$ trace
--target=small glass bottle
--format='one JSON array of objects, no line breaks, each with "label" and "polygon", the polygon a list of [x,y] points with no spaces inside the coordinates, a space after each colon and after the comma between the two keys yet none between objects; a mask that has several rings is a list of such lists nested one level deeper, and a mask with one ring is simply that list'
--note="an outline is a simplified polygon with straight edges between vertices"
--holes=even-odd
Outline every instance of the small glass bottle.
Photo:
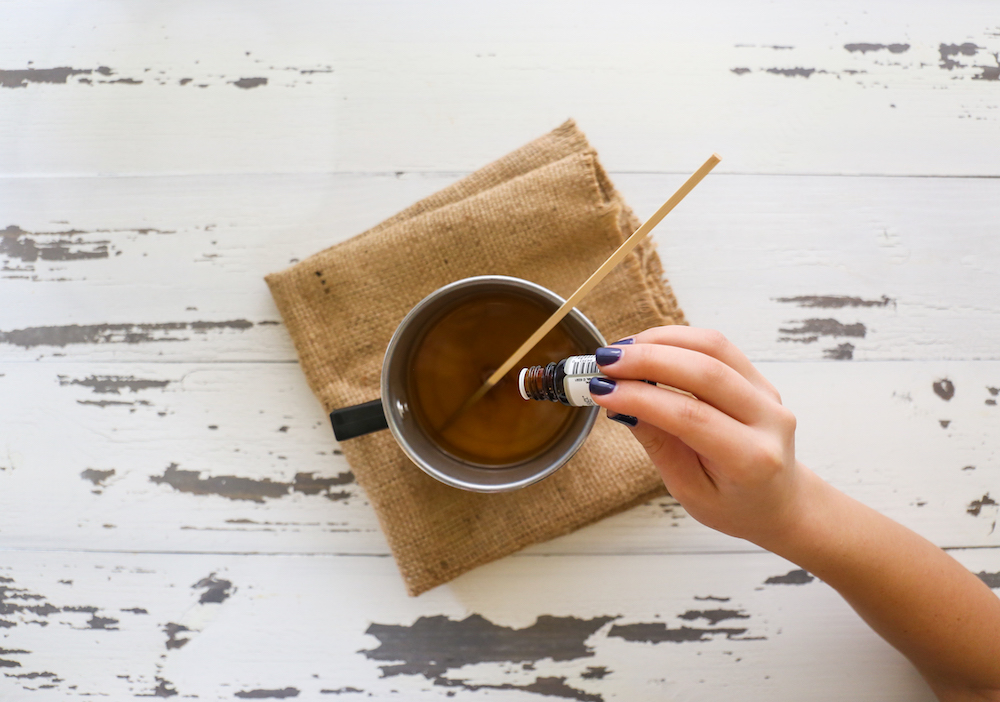
[{"label": "small glass bottle", "polygon": [[600,372],[594,355],[570,356],[560,361],[521,369],[518,378],[518,387],[523,400],[546,400],[576,407],[592,406],[596,404],[593,399],[589,387],[590,379],[596,377],[607,377]]}]

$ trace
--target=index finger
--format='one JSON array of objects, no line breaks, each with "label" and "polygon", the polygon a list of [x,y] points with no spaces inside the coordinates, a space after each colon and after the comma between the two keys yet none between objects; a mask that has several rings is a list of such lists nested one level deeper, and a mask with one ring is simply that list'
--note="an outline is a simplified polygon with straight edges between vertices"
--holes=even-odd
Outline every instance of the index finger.
[{"label": "index finger", "polygon": [[699,352],[712,357],[731,367],[758,389],[770,395],[780,404],[781,400],[778,391],[753,365],[745,355],[720,332],[714,330],[678,325],[671,325],[651,328],[622,340],[632,339],[634,343],[659,344],[673,346]]}]

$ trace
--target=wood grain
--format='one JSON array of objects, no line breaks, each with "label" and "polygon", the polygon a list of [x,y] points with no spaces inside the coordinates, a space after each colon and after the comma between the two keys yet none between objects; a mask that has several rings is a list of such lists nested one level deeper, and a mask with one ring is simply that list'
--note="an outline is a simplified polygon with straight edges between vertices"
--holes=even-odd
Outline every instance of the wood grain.
[{"label": "wood grain", "polygon": [[[22,401],[0,403],[0,425],[6,428],[0,448],[0,491],[4,505],[3,538],[8,547],[126,551],[389,554],[373,513],[337,447],[327,420],[295,364],[78,363],[0,364],[0,393]],[[990,389],[1000,387],[1000,363],[994,361],[819,363],[762,363],[757,366],[781,391],[784,403],[797,414],[799,457],[833,484],[944,546],[1000,546],[997,506],[986,504],[974,516],[968,512],[984,495],[996,500],[1000,469],[996,428],[1000,413]],[[722,553],[757,549],[696,524],[674,501],[666,497],[551,542],[530,548],[531,553]],[[946,380],[955,395],[945,401],[934,388]]]},{"label": "wood grain", "polygon": [[[0,340],[2,358],[56,360],[291,361],[296,358],[262,276],[356,234],[415,201],[455,181],[453,176],[417,175],[398,176],[328,175],[217,176],[184,178],[9,179],[0,191],[0,230],[15,226],[25,233],[13,239],[40,247],[63,243],[73,251],[108,254],[97,258],[27,260],[4,249],[0,256],[0,295],[11,303],[0,308],[0,332],[41,328],[39,342],[21,346],[4,336]],[[1000,182],[994,179],[735,176],[713,173],[654,234],[667,274],[692,325],[720,328],[754,360],[814,361],[842,355],[848,343],[854,360],[1000,359],[1000,211]],[[683,175],[613,174],[616,185],[641,217],[650,214],[683,180]],[[110,324],[226,324],[218,327],[133,330],[135,342],[53,344],[69,325],[92,327],[89,338],[122,338],[103,327]]]},{"label": "wood grain", "polygon": [[727,156],[724,172],[961,175],[998,175],[997,28],[990,4],[965,0],[943,7],[931,0],[908,3],[905,24],[895,11],[858,0],[816,2],[803,22],[799,4],[786,0],[749,7],[735,0],[713,0],[685,13],[654,3],[624,2],[612,13],[594,2],[488,3],[475,11],[441,0],[413,7],[403,1],[357,6],[308,0],[272,5],[260,2],[178,7],[161,0],[132,13],[113,3],[81,6],[62,0],[40,16],[29,3],[13,3],[6,13],[0,68],[8,72],[61,67],[95,71],[104,65],[113,73],[67,76],[65,84],[25,82],[24,87],[0,88],[4,109],[0,163],[7,174],[185,173],[472,170],[574,116],[613,170],[686,172],[714,149]]},{"label": "wood grain", "polygon": [[[41,613],[20,611],[9,614],[2,658],[20,664],[3,670],[0,687],[12,698],[49,700],[75,696],[198,695],[230,700],[240,692],[298,690],[300,699],[325,699],[324,690],[347,696],[438,700],[451,690],[464,698],[546,699],[527,688],[541,680],[562,678],[570,699],[710,696],[734,687],[749,700],[783,699],[813,687],[815,699],[932,700],[929,690],[905,660],[869,630],[831,589],[772,554],[619,556],[598,565],[592,557],[511,558],[486,566],[419,598],[407,598],[391,559],[336,556],[262,556],[77,553],[7,552],[2,573],[4,588],[29,600]],[[540,656],[518,632],[547,618],[561,620],[565,632],[558,644]],[[975,573],[998,570],[997,550],[966,550],[954,554]],[[442,666],[428,665],[424,630],[452,631],[453,637],[436,640],[450,656]],[[500,653],[486,642],[502,628],[510,629],[509,646]],[[494,659],[471,663],[478,649]],[[470,650],[460,637],[481,642]]]}]

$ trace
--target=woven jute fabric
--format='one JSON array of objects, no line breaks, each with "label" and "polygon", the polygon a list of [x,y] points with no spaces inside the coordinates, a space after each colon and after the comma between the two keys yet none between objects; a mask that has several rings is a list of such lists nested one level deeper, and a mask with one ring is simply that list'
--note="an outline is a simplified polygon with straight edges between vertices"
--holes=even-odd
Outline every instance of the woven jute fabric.
[{"label": "woven jute fabric", "polygon": [[[416,303],[441,286],[472,275],[499,274],[526,278],[567,298],[640,224],[611,183],[583,134],[571,121],[357,236],[318,253],[266,279],[298,353],[308,384],[327,411],[378,399],[381,367],[386,347],[399,322]],[[420,471],[384,430],[342,442],[341,449],[374,508],[410,594],[417,595],[474,568],[532,544],[556,537],[665,493],[663,484],[645,453],[626,428],[601,416],[583,447],[563,468],[539,483],[509,494],[476,494],[446,486]],[[647,239],[578,305],[609,341],[658,325],[685,323],[652,244]]]}]

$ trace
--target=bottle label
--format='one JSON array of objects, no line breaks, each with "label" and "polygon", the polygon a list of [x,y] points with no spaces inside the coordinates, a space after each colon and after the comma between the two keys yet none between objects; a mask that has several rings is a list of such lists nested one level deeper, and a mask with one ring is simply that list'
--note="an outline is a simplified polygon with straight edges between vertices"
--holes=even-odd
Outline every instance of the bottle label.
[{"label": "bottle label", "polygon": [[591,377],[601,375],[594,355],[568,356],[564,368],[567,375],[590,375]]},{"label": "bottle label", "polygon": [[586,406],[594,406],[595,404],[589,388],[590,379],[594,377],[605,377],[599,370],[594,354],[582,356],[574,356],[567,358],[564,367],[566,375],[563,382],[563,387],[570,405],[579,407]]}]

